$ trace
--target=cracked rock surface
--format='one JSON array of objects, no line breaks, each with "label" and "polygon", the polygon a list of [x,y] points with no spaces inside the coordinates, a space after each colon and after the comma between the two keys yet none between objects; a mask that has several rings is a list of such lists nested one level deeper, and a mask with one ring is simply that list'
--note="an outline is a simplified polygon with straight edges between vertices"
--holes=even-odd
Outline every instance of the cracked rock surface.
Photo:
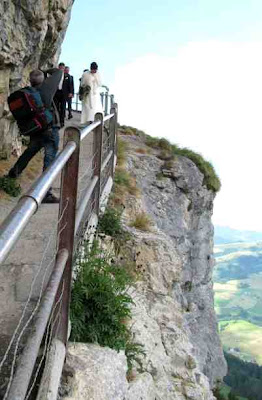
[{"label": "cracked rock surface", "polygon": [[20,87],[28,84],[28,78],[30,71],[36,68],[43,68],[51,65],[57,62],[61,46],[70,18],[71,10],[74,0],[2,0],[0,3],[0,13],[1,17],[0,24],[0,159],[8,157],[11,152],[16,153],[19,147],[19,143],[17,140],[17,129],[11,117],[6,101],[9,93]]}]

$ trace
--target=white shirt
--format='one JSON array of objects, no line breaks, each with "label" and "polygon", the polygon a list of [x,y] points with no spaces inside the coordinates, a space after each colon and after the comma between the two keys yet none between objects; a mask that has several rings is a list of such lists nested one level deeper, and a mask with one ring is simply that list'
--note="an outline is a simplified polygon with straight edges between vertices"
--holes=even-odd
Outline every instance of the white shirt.
[{"label": "white shirt", "polygon": [[62,90],[63,83],[64,77],[64,71],[61,78],[61,79],[58,86],[58,90]]}]

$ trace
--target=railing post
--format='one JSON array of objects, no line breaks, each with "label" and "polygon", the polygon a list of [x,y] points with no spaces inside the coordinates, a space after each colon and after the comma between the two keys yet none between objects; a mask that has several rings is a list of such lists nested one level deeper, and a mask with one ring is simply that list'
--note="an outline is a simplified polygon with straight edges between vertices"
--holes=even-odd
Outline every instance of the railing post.
[{"label": "railing post", "polygon": [[102,105],[103,108],[104,106],[104,92],[100,93]]},{"label": "railing post", "polygon": [[79,96],[77,92],[76,97],[76,111],[78,111],[78,100]]},{"label": "railing post", "polygon": [[117,149],[116,145],[117,123],[117,105],[115,102],[110,109],[110,114],[113,113],[114,115],[115,116],[110,119],[109,128],[110,148],[113,152],[113,154],[111,162],[110,170],[112,178],[113,178],[114,174],[114,161]]},{"label": "railing post", "polygon": [[111,109],[114,104],[114,96],[112,93],[110,96],[110,105]]},{"label": "railing post", "polygon": [[77,128],[65,128],[64,145],[70,141],[74,141],[77,146],[74,152],[69,159],[63,169],[61,179],[60,202],[59,219],[57,239],[58,243],[58,252],[62,249],[66,249],[69,253],[62,280],[56,297],[57,302],[62,292],[62,299],[60,321],[57,333],[57,338],[59,339],[66,345],[67,341],[70,299],[71,291],[72,267],[72,263],[74,244],[75,218],[76,209],[77,193],[80,143],[80,137],[81,131]]},{"label": "railing post", "polygon": [[96,186],[96,188],[94,194],[94,209],[98,216],[99,215],[100,203],[100,182],[101,175],[102,153],[102,147],[103,125],[103,114],[98,112],[95,116],[95,121],[100,120],[101,124],[95,128],[93,135],[93,156],[94,154],[93,163],[93,167],[94,175],[99,177]]},{"label": "railing post", "polygon": [[108,115],[108,92],[106,92],[105,95],[105,115]]}]

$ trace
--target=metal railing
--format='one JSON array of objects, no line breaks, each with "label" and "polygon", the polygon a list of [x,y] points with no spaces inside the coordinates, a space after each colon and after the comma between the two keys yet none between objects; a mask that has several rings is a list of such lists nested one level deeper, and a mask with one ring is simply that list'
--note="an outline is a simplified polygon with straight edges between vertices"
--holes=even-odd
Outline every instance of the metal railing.
[{"label": "metal railing", "polygon": [[[114,96],[113,94],[109,94],[109,91],[107,90],[104,92],[100,93],[103,110],[105,116],[108,115],[109,112],[114,103]],[[79,99],[79,95],[80,94],[76,93],[72,101],[72,110],[74,111],[81,112],[81,102]]]},{"label": "metal railing", "polygon": [[[49,394],[48,399],[56,399],[60,376],[65,356],[68,337],[69,311],[72,274],[72,262],[77,238],[81,236],[88,225],[92,221],[97,221],[102,199],[105,197],[105,191],[111,189],[116,157],[117,104],[113,104],[109,114],[105,117],[101,114],[96,114],[95,122],[82,129],[74,126],[65,128],[63,149],[53,162],[33,185],[26,194],[21,197],[16,206],[7,217],[1,226],[0,245],[0,264],[6,259],[33,215],[36,213],[43,199],[55,178],[61,173],[60,201],[57,234],[57,248],[55,264],[38,309],[34,318],[28,339],[17,365],[14,376],[8,388],[4,398],[8,400],[22,400],[32,398],[28,392],[30,383],[35,373],[41,342],[47,334],[46,329],[53,314],[61,320],[55,327],[56,334],[52,339],[52,345],[60,355],[59,359],[53,357],[51,363],[48,367],[49,374],[53,374],[52,370],[54,363],[59,371],[54,388],[53,396]],[[93,140],[92,175],[90,183],[81,197],[81,201],[77,204],[78,177],[79,171],[79,157],[81,142],[93,131]],[[91,215],[87,221],[85,218],[85,210],[91,205]],[[41,391],[41,383],[37,399],[47,398]],[[54,305],[60,299],[60,310],[55,310]],[[43,376],[47,373],[45,369]]]}]

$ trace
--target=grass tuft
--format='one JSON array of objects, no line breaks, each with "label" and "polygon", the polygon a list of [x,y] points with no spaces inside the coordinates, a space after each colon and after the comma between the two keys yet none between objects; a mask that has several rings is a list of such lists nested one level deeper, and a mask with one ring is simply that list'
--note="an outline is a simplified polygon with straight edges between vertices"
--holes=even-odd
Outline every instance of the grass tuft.
[{"label": "grass tuft", "polygon": [[152,222],[149,216],[144,212],[139,212],[141,213],[137,213],[133,221],[131,221],[130,226],[133,227],[134,227],[139,230],[145,231],[149,231],[152,224]]},{"label": "grass tuft", "polygon": [[135,151],[136,153],[143,154],[148,154],[148,150],[145,148],[136,148]]},{"label": "grass tuft", "polygon": [[127,143],[123,140],[122,141],[120,137],[117,142],[117,162],[118,166],[123,166],[125,164],[126,160],[126,154],[128,147]]}]

